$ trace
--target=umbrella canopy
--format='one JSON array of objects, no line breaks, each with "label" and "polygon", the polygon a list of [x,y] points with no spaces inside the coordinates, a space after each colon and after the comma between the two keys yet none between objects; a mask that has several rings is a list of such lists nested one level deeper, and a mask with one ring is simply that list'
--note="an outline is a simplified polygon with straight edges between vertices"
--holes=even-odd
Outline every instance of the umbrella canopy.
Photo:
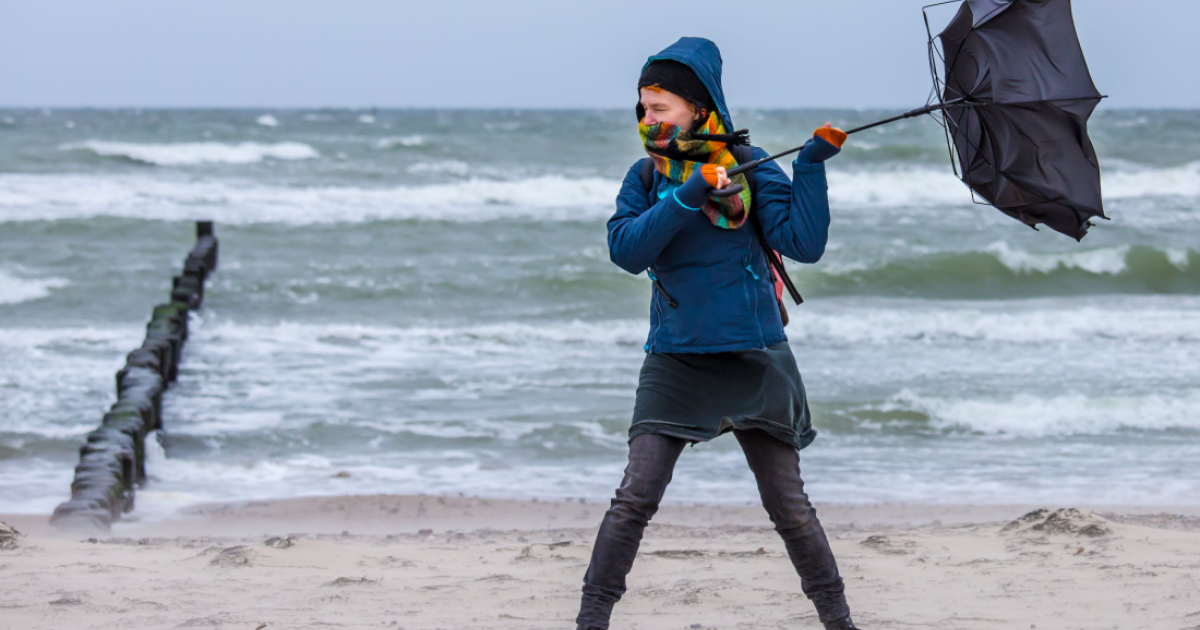
[{"label": "umbrella canopy", "polygon": [[1104,217],[1098,161],[1087,133],[1087,121],[1101,96],[1093,84],[1075,31],[1070,0],[966,0],[940,36],[944,55],[945,83],[942,93],[944,114],[961,168],[960,178],[977,194],[1000,210],[1032,227],[1040,223],[1080,240],[1090,227],[1089,218]]}]

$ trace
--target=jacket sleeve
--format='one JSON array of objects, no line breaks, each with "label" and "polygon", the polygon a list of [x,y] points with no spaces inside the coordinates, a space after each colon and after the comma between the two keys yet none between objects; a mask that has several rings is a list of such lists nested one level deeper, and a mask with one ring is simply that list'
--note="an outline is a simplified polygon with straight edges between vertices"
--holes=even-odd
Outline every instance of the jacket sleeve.
[{"label": "jacket sleeve", "polygon": [[[779,165],[772,161],[764,164],[755,171],[757,200],[756,205],[768,245],[787,258],[806,263],[815,263],[822,257],[827,242],[830,219],[826,178],[824,164],[793,164],[793,180],[789,182]],[[755,147],[752,153],[757,160],[768,156],[767,152]]]},{"label": "jacket sleeve", "polygon": [[626,175],[616,202],[617,210],[608,223],[608,242],[611,261],[632,274],[638,274],[647,269],[688,220],[695,220],[697,212],[684,207],[676,201],[674,195],[669,195],[652,206],[648,205],[647,194],[641,183],[636,163]]}]

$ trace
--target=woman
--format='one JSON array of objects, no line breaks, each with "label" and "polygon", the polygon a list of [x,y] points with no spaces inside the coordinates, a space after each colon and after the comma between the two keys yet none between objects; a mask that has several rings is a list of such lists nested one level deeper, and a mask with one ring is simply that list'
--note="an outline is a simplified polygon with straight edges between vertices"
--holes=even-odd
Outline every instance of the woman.
[{"label": "woman", "polygon": [[[836,154],[847,136],[827,123],[794,161],[792,182],[773,161],[756,169],[753,191],[742,173],[729,179],[725,171],[736,164],[726,144],[733,129],[720,85],[721,59],[716,44],[701,38],[684,38],[648,60],[639,82],[638,127],[655,169],[649,191],[642,185],[642,161],[629,170],[617,200],[617,211],[608,224],[611,260],[631,274],[647,271],[654,284],[646,358],[640,374],[629,440],[629,464],[600,528],[584,583],[578,630],[607,630],[612,607],[621,597],[645,527],[657,509],[682,448],[732,430],[755,475],[763,504],[782,539],[807,595],[826,629],[854,629],[835,561],[822,528],[803,488],[797,454],[815,438],[800,374],[786,340],[769,264],[747,218],[756,212],[769,247],[790,258],[813,264],[823,255],[829,222],[826,181],[822,161]],[[710,192],[732,184],[743,185],[741,194],[712,198]],[[752,148],[753,158],[767,157],[763,150]]]}]

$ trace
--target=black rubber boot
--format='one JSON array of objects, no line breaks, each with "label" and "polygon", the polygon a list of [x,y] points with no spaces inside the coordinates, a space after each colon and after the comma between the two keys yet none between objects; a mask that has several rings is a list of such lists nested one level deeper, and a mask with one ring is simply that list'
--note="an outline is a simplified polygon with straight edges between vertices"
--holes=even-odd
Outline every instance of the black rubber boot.
[{"label": "black rubber boot", "polygon": [[854,623],[850,616],[831,622],[823,623],[825,630],[861,630]]}]

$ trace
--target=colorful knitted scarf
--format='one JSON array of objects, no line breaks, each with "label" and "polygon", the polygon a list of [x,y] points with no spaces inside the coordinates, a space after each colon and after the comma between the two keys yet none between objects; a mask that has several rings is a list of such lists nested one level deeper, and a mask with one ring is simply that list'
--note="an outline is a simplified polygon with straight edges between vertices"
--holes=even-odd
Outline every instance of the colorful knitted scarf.
[{"label": "colorful knitted scarf", "polygon": [[[714,111],[702,125],[692,133],[679,127],[665,122],[653,125],[639,124],[639,131],[647,152],[653,160],[656,170],[675,184],[680,185],[704,164],[713,164],[729,169],[737,166],[737,161],[724,143],[705,139],[696,134],[715,135],[728,133],[718,113]],[[716,227],[728,229],[738,229],[747,219],[752,197],[747,180],[743,174],[737,174],[732,178],[732,183],[742,185],[743,189],[739,194],[727,197],[709,197],[702,209]]]}]

